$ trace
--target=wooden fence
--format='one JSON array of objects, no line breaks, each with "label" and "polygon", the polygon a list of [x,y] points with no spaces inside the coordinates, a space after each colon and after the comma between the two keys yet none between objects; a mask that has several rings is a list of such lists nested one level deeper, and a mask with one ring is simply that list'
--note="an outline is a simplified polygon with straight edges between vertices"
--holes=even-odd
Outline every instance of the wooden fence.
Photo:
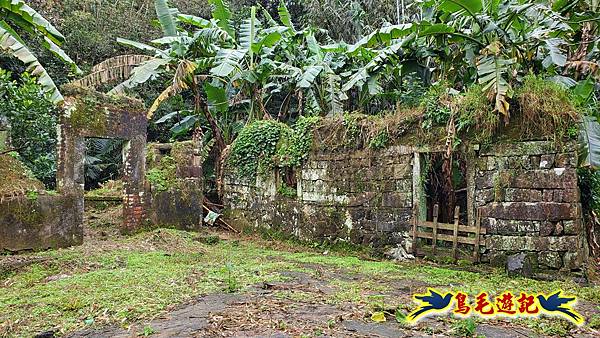
[{"label": "wooden fence", "polygon": [[[418,215],[415,210],[413,217],[413,225],[412,234],[413,238],[412,247],[413,254],[418,255],[418,250],[417,245],[418,239],[431,239],[432,243],[432,252],[435,257],[438,246],[438,242],[448,242],[452,243],[452,258],[456,261],[458,257],[457,251],[459,243],[473,245],[473,261],[478,262],[481,243],[483,243],[482,236],[486,234],[486,229],[481,227],[480,215],[478,210],[475,226],[470,226],[459,224],[459,219],[460,207],[456,206],[454,214],[454,223],[438,223],[439,209],[437,203],[433,210],[433,222],[418,220]],[[439,230],[452,231],[452,234],[443,233],[439,233]],[[426,230],[431,229],[431,231]]]}]

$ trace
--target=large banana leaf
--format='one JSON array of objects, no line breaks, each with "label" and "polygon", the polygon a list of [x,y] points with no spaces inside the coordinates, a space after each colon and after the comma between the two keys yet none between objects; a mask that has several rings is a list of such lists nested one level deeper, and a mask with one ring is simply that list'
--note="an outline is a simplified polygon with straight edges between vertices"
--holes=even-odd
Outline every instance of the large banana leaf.
[{"label": "large banana leaf", "polygon": [[389,43],[393,40],[401,38],[406,36],[413,32],[414,25],[410,23],[406,24],[392,25],[381,28],[364,37],[356,43],[348,47],[348,53],[353,54],[362,48],[368,48],[383,44],[385,45]]},{"label": "large banana leaf", "polygon": [[8,54],[17,58],[27,66],[27,71],[32,75],[36,77],[38,82],[49,96],[50,100],[55,103],[59,103],[63,101],[63,97],[50,76],[45,69],[39,62],[35,55],[20,41],[22,41],[18,35],[15,35],[0,25],[0,50]]},{"label": "large banana leaf", "polygon": [[561,46],[566,44],[565,40],[558,38],[550,38],[545,40],[545,44],[549,51],[549,55],[543,62],[544,67],[548,68],[549,66],[553,64],[561,67],[565,66],[567,59],[566,51],[565,53],[561,48]]},{"label": "large banana leaf", "polygon": [[178,14],[176,19],[180,22],[200,28],[207,28],[212,27],[212,23],[210,21],[203,18],[192,15],[184,14]]},{"label": "large banana leaf", "polygon": [[146,55],[122,55],[108,59],[94,66],[91,70],[90,74],[82,78],[72,82],[73,83],[85,87],[95,88],[103,84],[118,81],[124,81],[130,77],[133,69],[143,63],[154,58]]},{"label": "large banana leaf", "polygon": [[239,39],[241,48],[248,52],[250,59],[251,67],[253,63],[254,49],[254,45],[257,32],[256,6],[251,8],[251,14],[250,18],[244,21],[240,28],[240,34]]},{"label": "large banana leaf", "polygon": [[157,55],[162,54],[166,54],[161,50],[155,47],[142,43],[122,38],[117,38],[117,43],[121,44],[125,46],[131,47],[145,51],[154,52],[156,56]]},{"label": "large banana leaf", "polygon": [[590,167],[597,169],[600,168],[600,125],[595,117],[589,116],[584,116],[583,121],[583,127],[580,134],[580,165]]},{"label": "large banana leaf", "polygon": [[65,63],[70,66],[71,70],[76,74],[81,74],[82,72],[73,60],[57,45],[53,41],[46,37],[44,37],[43,40],[42,45],[55,56]]},{"label": "large banana leaf", "polygon": [[271,27],[263,30],[261,35],[258,39],[253,45],[252,49],[254,53],[259,53],[263,47],[271,48],[281,40],[284,33],[290,30],[289,28],[284,26],[274,26],[276,27]]},{"label": "large banana leaf", "polygon": [[230,75],[233,71],[240,68],[240,62],[244,57],[247,53],[247,51],[242,49],[221,49],[218,53],[216,59],[216,64],[218,65],[211,69],[211,74],[220,77],[226,77]]},{"label": "large banana leaf", "polygon": [[214,86],[207,82],[205,82],[204,86],[205,92],[207,96],[208,107],[211,112],[218,112],[222,113],[227,111],[229,107],[227,96],[225,90],[222,88]]},{"label": "large banana leaf", "polygon": [[293,31],[295,32],[295,30],[291,17],[291,15],[284,1],[280,0],[280,3],[278,7],[278,12],[280,20],[285,26],[289,28]]},{"label": "large banana leaf", "polygon": [[323,70],[323,66],[319,65],[312,65],[305,68],[301,78],[298,84],[299,89],[300,88],[307,88],[312,87],[316,79]]},{"label": "large banana leaf", "polygon": [[151,79],[157,78],[163,71],[163,67],[169,63],[168,59],[155,58],[150,60],[143,63],[134,69],[133,69],[131,77],[127,80],[113,88],[108,94],[118,94],[123,93],[126,88],[132,88],[147,81]]},{"label": "large banana leaf", "polygon": [[65,39],[63,35],[41,15],[33,9],[27,5],[21,0],[0,0],[0,13],[4,13],[8,19],[27,31],[31,32],[32,30],[40,32],[44,36],[51,40],[57,45],[61,45]]},{"label": "large banana leaf", "polygon": [[188,60],[181,60],[178,66],[172,81],[172,84],[169,86],[157,97],[148,111],[147,118],[150,119],[163,102],[175,95],[176,95],[189,88],[189,83],[193,82],[193,75],[196,69],[197,69],[197,65],[193,62]]},{"label": "large banana leaf", "polygon": [[230,21],[232,16],[228,4],[223,0],[208,0],[209,4],[213,5],[212,17],[217,20],[217,25],[224,30],[228,32],[231,37],[235,38],[235,32],[232,26]]},{"label": "large banana leaf", "polygon": [[174,20],[173,15],[168,5],[167,0],[155,0],[155,8],[157,16],[162,28],[163,32],[165,36],[177,36],[177,27]]},{"label": "large banana leaf", "polygon": [[496,110],[508,118],[510,106],[507,97],[510,87],[505,77],[508,72],[508,66],[516,62],[516,60],[512,59],[507,60],[495,55],[490,55],[482,58],[477,67],[478,77],[478,81],[483,87],[482,91],[490,93],[488,94],[495,97],[495,104]]},{"label": "large banana leaf", "polygon": [[445,0],[440,3],[439,8],[447,12],[452,13],[463,11],[467,12],[471,16],[475,17],[477,12],[478,13],[483,9],[483,4],[482,0]]},{"label": "large banana leaf", "polygon": [[405,40],[398,42],[379,51],[379,54],[375,57],[363,67],[357,70],[342,87],[342,91],[346,92],[355,86],[362,87],[369,79],[371,75],[371,72],[376,71],[382,66],[385,65],[387,61],[395,57],[405,43],[407,41]]}]

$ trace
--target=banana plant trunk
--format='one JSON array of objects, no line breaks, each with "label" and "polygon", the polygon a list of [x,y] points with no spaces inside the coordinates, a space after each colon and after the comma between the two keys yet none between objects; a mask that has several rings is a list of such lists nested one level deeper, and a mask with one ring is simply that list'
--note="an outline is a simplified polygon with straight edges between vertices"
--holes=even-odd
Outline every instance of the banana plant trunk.
[{"label": "banana plant trunk", "polygon": [[193,88],[195,99],[195,108],[196,114],[202,113],[204,115],[208,122],[215,141],[216,153],[215,169],[217,193],[219,201],[219,203],[222,201],[224,176],[224,158],[226,146],[221,130],[218,125],[207,104],[201,96],[198,85],[194,85]]}]

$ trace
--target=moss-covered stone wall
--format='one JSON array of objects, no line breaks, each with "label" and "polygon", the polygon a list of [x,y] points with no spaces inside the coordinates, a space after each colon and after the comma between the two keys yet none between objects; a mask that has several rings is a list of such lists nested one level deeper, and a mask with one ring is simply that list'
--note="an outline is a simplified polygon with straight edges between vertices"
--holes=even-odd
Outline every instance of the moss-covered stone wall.
[{"label": "moss-covered stone wall", "polygon": [[312,152],[305,164],[296,172],[297,184],[295,197],[286,196],[283,180],[278,172],[252,179],[239,179],[232,167],[226,176],[225,193],[226,206],[230,208],[232,217],[238,224],[250,225],[257,228],[267,227],[308,240],[342,241],[381,248],[387,246],[408,244],[413,203],[413,158],[415,149],[410,147],[394,146],[382,150],[338,151],[332,152],[321,150]]},{"label": "moss-covered stone wall", "polygon": [[30,195],[0,202],[0,252],[4,251],[15,252],[65,247],[81,244],[83,240],[83,230],[81,226],[83,215],[73,212],[77,203],[75,196],[66,196],[42,194]]},{"label": "moss-covered stone wall", "polygon": [[[295,173],[297,183],[295,196],[288,193],[282,175],[277,171],[254,178],[242,178],[237,175],[235,168],[228,168],[225,183],[225,204],[231,221],[241,227],[266,228],[309,240],[344,241],[385,250],[391,246],[400,246],[411,253],[412,245],[411,231],[413,214],[424,218],[424,199],[422,155],[433,150],[410,146],[394,145],[380,150],[324,149],[315,147],[305,162]],[[537,271],[554,271],[571,272],[580,270],[585,263],[587,246],[582,224],[581,208],[576,170],[577,160],[576,145],[568,142],[558,145],[549,140],[496,144],[485,147],[466,145],[461,150],[466,161],[468,225],[475,225],[480,214],[480,223],[487,231],[481,242],[481,261],[503,266],[509,256],[526,252]]]},{"label": "moss-covered stone wall", "polygon": [[500,144],[480,151],[474,164],[475,168],[474,188],[475,196],[475,207],[481,211],[481,225],[487,229],[486,248],[483,259],[495,265],[504,265],[508,256],[524,252],[529,256],[534,267],[547,271],[566,271],[579,270],[585,261],[587,246],[583,224],[577,174],[577,160],[576,145],[571,143],[557,145],[548,141],[532,141],[513,144]]},{"label": "moss-covered stone wall", "polygon": [[186,230],[198,230],[202,224],[203,210],[202,160],[199,153],[199,146],[192,141],[167,144],[149,144],[147,152],[147,166],[148,170],[146,174],[148,203],[148,217],[153,224],[165,226],[171,226]]}]

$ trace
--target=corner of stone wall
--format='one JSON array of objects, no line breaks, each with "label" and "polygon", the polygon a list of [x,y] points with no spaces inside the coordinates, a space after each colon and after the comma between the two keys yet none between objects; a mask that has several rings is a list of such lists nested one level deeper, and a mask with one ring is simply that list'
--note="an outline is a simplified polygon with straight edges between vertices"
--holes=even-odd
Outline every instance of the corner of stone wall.
[{"label": "corner of stone wall", "polygon": [[558,271],[567,273],[579,271],[583,266],[587,254],[576,168],[577,164],[576,146],[570,143],[557,145],[550,141],[530,141],[517,143],[493,145],[490,149],[480,151],[476,159],[474,199],[475,207],[481,211],[481,225],[487,229],[486,246],[483,259],[494,265],[505,265],[508,256],[525,252],[537,271],[554,273]]}]

